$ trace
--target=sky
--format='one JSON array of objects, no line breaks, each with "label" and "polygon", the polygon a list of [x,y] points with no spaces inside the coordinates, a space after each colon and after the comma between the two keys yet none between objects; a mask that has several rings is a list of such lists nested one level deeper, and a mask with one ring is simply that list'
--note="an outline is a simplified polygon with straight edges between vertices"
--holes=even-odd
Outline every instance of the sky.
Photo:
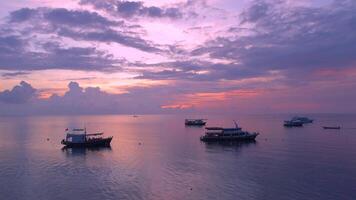
[{"label": "sky", "polygon": [[122,1],[114,0],[67,0],[59,1],[37,0],[18,0],[10,1],[0,0],[0,115],[47,114],[148,114],[173,113],[356,113],[356,0],[201,0],[171,0]]}]

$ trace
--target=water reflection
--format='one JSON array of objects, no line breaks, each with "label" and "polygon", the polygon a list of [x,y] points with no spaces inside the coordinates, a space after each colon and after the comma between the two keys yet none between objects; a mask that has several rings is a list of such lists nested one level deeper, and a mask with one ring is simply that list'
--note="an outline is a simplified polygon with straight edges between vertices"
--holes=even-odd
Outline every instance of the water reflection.
[{"label": "water reflection", "polygon": [[212,142],[202,142],[205,143],[205,147],[208,149],[217,149],[215,150],[222,149],[238,149],[250,146],[254,146],[258,144],[257,143],[256,141],[216,141]]},{"label": "water reflection", "polygon": [[[266,199],[353,199],[356,185],[356,159],[356,146],[356,135],[353,129],[341,129],[338,134],[328,134],[320,127],[324,124],[336,123],[349,128],[356,127],[356,116],[315,116],[319,121],[302,128],[283,129],[281,122],[290,116],[209,116],[209,124],[220,126],[231,126],[231,119],[236,119],[245,130],[261,133],[254,142],[213,142],[203,143],[199,139],[204,133],[204,127],[185,127],[183,123],[185,116],[176,115],[144,115],[137,118],[121,115],[109,116],[67,116],[12,118],[0,118],[0,192],[2,199],[23,199],[34,200],[51,199],[55,200],[72,198],[89,200],[104,199],[195,199],[199,200],[222,199],[226,200],[243,199],[261,200]],[[69,127],[83,127],[83,123],[91,131],[102,131],[114,137],[110,148],[64,148],[60,143],[64,136],[64,128]]]},{"label": "water reflection", "polygon": [[96,152],[110,152],[112,151],[111,147],[96,147],[78,148],[64,147],[60,150],[65,153],[66,156],[80,156],[85,155],[89,153]]}]

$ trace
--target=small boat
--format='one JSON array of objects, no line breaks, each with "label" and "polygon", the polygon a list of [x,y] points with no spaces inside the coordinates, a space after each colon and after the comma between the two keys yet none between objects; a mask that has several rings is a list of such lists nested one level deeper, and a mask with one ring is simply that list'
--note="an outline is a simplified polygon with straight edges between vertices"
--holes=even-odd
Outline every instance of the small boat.
[{"label": "small boat", "polygon": [[341,127],[339,126],[323,126],[323,129],[341,129]]},{"label": "small boat", "polygon": [[243,131],[242,128],[238,127],[237,123],[235,121],[235,127],[233,128],[212,127],[206,127],[206,131],[204,135],[200,137],[200,140],[205,142],[216,141],[254,141],[255,139],[259,134],[260,133],[254,132]]},{"label": "small boat", "polygon": [[104,134],[103,132],[87,134],[85,127],[84,129],[72,129],[72,131],[69,131],[69,129],[66,129],[66,138],[61,141],[61,144],[65,145],[67,147],[109,147],[112,139],[113,138],[112,136],[103,138],[102,135]]},{"label": "small boat", "polygon": [[302,127],[304,123],[302,121],[298,120],[288,120],[284,121],[284,126],[287,127]]},{"label": "small boat", "polygon": [[296,116],[292,118],[292,121],[299,121],[303,123],[303,124],[312,123],[313,123],[313,121],[315,120],[305,117]]},{"label": "small boat", "polygon": [[188,126],[204,126],[206,123],[205,119],[185,119],[185,125]]}]

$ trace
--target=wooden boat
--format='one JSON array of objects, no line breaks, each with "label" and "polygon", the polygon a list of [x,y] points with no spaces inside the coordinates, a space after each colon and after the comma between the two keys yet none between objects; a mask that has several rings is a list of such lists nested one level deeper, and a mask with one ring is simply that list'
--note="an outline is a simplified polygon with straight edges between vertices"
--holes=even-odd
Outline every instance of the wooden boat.
[{"label": "wooden boat", "polygon": [[323,126],[323,129],[341,129],[341,127],[339,126]]},{"label": "wooden boat", "polygon": [[101,136],[105,133],[102,132],[98,133],[87,134],[86,129],[72,129],[71,133],[68,129],[66,129],[67,133],[66,134],[66,138],[61,141],[61,144],[65,145],[67,147],[109,147],[112,139],[113,137],[111,136],[105,138]]},{"label": "wooden boat", "polygon": [[231,128],[213,127],[206,127],[206,131],[205,135],[201,136],[199,140],[206,142],[225,141],[253,141],[260,134],[256,132],[252,132],[242,131],[242,128],[238,127],[238,126],[235,121],[235,128]]}]

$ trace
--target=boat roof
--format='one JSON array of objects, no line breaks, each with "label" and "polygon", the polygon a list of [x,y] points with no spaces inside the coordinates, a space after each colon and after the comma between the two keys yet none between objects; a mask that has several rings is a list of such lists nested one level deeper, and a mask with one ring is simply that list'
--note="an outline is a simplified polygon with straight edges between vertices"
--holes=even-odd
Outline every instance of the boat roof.
[{"label": "boat roof", "polygon": [[79,128],[76,128],[72,129],[72,131],[85,131],[85,129]]},{"label": "boat roof", "polygon": [[99,133],[85,134],[88,136],[94,136],[103,135],[105,133],[101,132],[97,132]]},{"label": "boat roof", "polygon": [[102,135],[105,133],[101,132],[91,133],[86,133],[86,129],[84,128],[73,128],[71,131],[67,132],[67,135],[79,135],[94,136]]},{"label": "boat roof", "polygon": [[105,134],[103,132],[99,133],[95,133],[87,134],[82,132],[80,133],[67,133],[67,136],[71,136],[69,137],[83,135],[84,136],[85,134],[86,137],[91,136],[97,136]]}]

